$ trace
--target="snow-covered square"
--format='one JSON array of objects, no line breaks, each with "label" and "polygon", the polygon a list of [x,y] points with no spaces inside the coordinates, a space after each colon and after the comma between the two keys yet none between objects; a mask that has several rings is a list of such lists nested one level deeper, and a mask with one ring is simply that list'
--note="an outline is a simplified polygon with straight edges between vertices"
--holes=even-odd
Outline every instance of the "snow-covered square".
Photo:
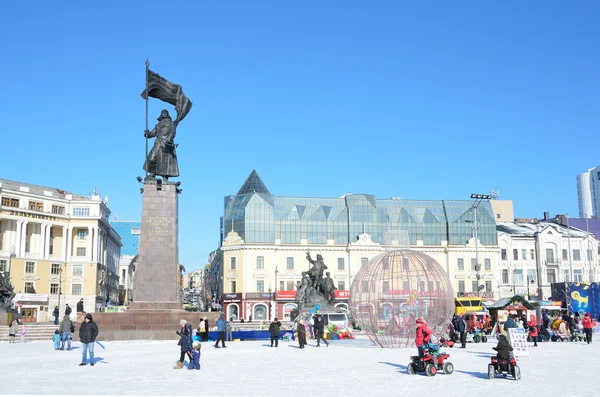
[{"label": "snow-covered square", "polygon": [[0,382],[3,394],[116,395],[268,396],[301,395],[334,396],[403,396],[408,395],[447,396],[459,395],[580,396],[600,395],[600,385],[594,377],[599,371],[600,339],[589,345],[577,342],[540,343],[538,347],[530,347],[530,361],[526,358],[519,359],[523,379],[518,381],[502,378],[487,380],[487,367],[496,342],[492,338],[488,343],[468,344],[466,349],[445,349],[455,367],[454,374],[428,377],[424,374],[408,375],[406,366],[417,349],[384,349],[374,346],[365,336],[354,340],[334,340],[329,345],[316,348],[313,339],[305,349],[299,349],[296,342],[280,342],[278,348],[271,348],[268,341],[227,342],[227,348],[215,349],[211,343],[202,343],[201,370],[172,369],[180,354],[176,341],[120,341],[103,343],[105,350],[96,344],[95,366],[79,366],[82,351],[78,342],[72,351],[55,351],[52,342],[0,343]]}]

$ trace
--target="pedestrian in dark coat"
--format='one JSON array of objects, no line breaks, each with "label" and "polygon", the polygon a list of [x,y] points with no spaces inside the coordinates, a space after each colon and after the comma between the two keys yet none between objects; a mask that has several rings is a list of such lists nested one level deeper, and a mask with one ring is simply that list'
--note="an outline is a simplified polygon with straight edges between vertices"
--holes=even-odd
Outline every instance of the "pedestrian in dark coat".
[{"label": "pedestrian in dark coat", "polygon": [[324,320],[321,314],[316,314],[313,316],[314,328],[315,338],[317,339],[317,343],[316,347],[320,347],[320,342],[322,339],[328,348],[329,344],[324,338]]},{"label": "pedestrian in dark coat", "polygon": [[79,335],[80,341],[82,344],[82,361],[80,366],[85,366],[87,363],[87,352],[89,351],[90,360],[89,361],[91,366],[94,366],[94,347],[95,341],[99,331],[97,324],[93,320],[92,316],[89,312],[85,317],[83,322],[80,327]]},{"label": "pedestrian in dark coat", "polygon": [[276,318],[271,323],[269,327],[269,331],[271,343],[271,347],[273,347],[273,343],[275,343],[275,347],[278,347],[278,343],[281,326],[281,321],[280,323],[277,317]]},{"label": "pedestrian in dark coat", "polygon": [[493,350],[497,351],[497,357],[500,359],[506,360],[510,359],[510,352],[514,350],[513,349],[506,337],[502,335],[498,336],[498,342],[497,346],[492,348]]},{"label": "pedestrian in dark coat", "polygon": [[298,323],[297,329],[298,337],[298,342],[301,349],[303,349],[307,344],[306,335],[306,331],[305,327],[302,323]]},{"label": "pedestrian in dark coat", "polygon": [[226,349],[225,342],[225,333],[227,329],[227,322],[224,318],[224,314],[221,314],[218,319],[217,321],[217,325],[218,337],[216,342],[214,346],[215,348],[219,348],[219,341],[221,341],[222,347]]},{"label": "pedestrian in dark coat", "polygon": [[59,323],[59,311],[58,306],[55,306],[55,307],[52,314],[54,317],[54,325],[58,325]]},{"label": "pedestrian in dark coat", "polygon": [[464,320],[461,316],[455,314],[452,321],[454,326],[455,330],[456,331],[460,333],[460,336],[461,348],[466,348],[466,324]]},{"label": "pedestrian in dark coat", "polygon": [[77,313],[85,312],[84,311],[84,301],[82,297],[79,302],[78,302],[76,307]]},{"label": "pedestrian in dark coat", "polygon": [[180,321],[181,329],[175,333],[180,336],[180,340],[178,344],[180,345],[180,357],[178,363],[172,368],[177,369],[181,369],[183,366],[186,354],[191,363],[192,358],[191,354],[192,346],[192,334],[193,332],[191,323],[183,319]]},{"label": "pedestrian in dark coat", "polygon": [[72,311],[72,310],[68,304],[66,304],[65,311],[65,315],[70,316],[70,315]]},{"label": "pedestrian in dark coat", "polygon": [[204,317],[204,323],[205,327],[204,336],[204,341],[208,342],[209,340],[209,322],[208,317]]}]

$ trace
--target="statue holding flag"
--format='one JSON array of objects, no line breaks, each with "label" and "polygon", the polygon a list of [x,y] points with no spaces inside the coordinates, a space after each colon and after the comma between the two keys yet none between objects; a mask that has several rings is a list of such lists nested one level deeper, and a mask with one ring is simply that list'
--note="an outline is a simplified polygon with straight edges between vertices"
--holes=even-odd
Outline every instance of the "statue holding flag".
[{"label": "statue holding flag", "polygon": [[[158,175],[163,177],[166,183],[169,177],[179,177],[179,171],[176,152],[177,145],[174,142],[177,127],[180,121],[184,119],[189,112],[192,106],[191,102],[183,93],[181,86],[170,82],[158,74],[148,69],[149,63],[147,60],[146,65],[146,88],[141,95],[146,101],[146,128],[144,135],[146,138],[146,160],[144,164],[143,169],[148,173],[147,178],[153,178]],[[148,130],[148,97],[153,97],[174,105],[177,113],[178,114],[174,122],[166,109],[162,110],[158,122],[152,131]],[[148,155],[148,138],[155,138],[154,146]]]}]

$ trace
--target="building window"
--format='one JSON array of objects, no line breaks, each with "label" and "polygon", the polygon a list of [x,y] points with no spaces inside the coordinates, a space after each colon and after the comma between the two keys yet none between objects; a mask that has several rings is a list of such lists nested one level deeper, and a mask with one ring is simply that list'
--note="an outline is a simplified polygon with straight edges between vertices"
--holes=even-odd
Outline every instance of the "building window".
[{"label": "building window", "polygon": [[501,218],[501,214],[499,213],[496,214],[497,219],[500,219]]},{"label": "building window", "polygon": [[256,266],[257,270],[263,270],[264,268],[264,256],[257,256],[256,259]]},{"label": "building window", "polygon": [[567,249],[563,249],[562,252],[562,260],[568,261],[568,251]]},{"label": "building window", "polygon": [[491,259],[489,258],[485,258],[484,261],[484,269],[487,271],[491,270]]},{"label": "building window", "polygon": [[434,281],[428,281],[428,290],[429,292],[433,292],[434,290],[434,285],[435,287]]},{"label": "building window", "polygon": [[519,259],[518,255],[518,251],[517,249],[513,249],[513,260],[517,260]]},{"label": "building window", "polygon": [[36,292],[34,287],[34,283],[32,282],[25,282],[24,285],[24,293],[28,293],[35,294]]},{"label": "building window", "polygon": [[260,293],[264,292],[264,280],[257,280],[256,291]]},{"label": "building window", "polygon": [[546,273],[547,277],[547,280],[548,284],[551,284],[556,282],[556,273],[555,269],[547,269]]},{"label": "building window", "polygon": [[465,291],[465,281],[463,280],[459,280],[458,283],[458,292],[464,293]]},{"label": "building window", "polygon": [[82,295],[82,284],[72,284],[71,287],[71,295]]},{"label": "building window", "polygon": [[534,269],[528,269],[527,272],[527,281],[531,286],[531,284],[535,284],[537,281],[537,271]]},{"label": "building window", "polygon": [[55,294],[55,295],[59,293],[59,284],[57,283],[51,283],[50,286],[50,294]]},{"label": "building window", "polygon": [[531,260],[535,260],[535,251],[534,249],[530,249],[530,258]]},{"label": "building window", "polygon": [[551,248],[547,248],[546,251],[546,259],[547,263],[555,263],[554,254],[554,250]]},{"label": "building window", "polygon": [[477,269],[477,265],[476,260],[475,258],[471,258],[471,271],[476,271]]},{"label": "building window", "polygon": [[280,292],[281,291],[285,290],[285,286],[284,281],[280,281],[279,288]]},{"label": "building window", "polygon": [[582,282],[583,280],[582,274],[582,270],[580,269],[575,269],[574,271],[573,269],[573,274],[574,282]]},{"label": "building window", "polygon": [[574,249],[573,252],[573,260],[576,261],[581,261],[581,253],[580,249]]},{"label": "building window", "polygon": [[286,290],[291,291],[295,290],[294,289],[294,282],[292,281],[287,281],[287,286]]},{"label": "building window", "polygon": [[88,230],[86,229],[78,229],[77,234],[77,238],[81,240],[86,239],[87,239],[88,234]]},{"label": "building window", "polygon": [[505,249],[501,249],[501,259],[505,261],[507,260],[507,250]]},{"label": "building window", "polygon": [[73,209],[73,216],[89,216],[90,214],[90,208],[88,207],[76,207],[74,208]]},{"label": "building window", "polygon": [[60,264],[54,263],[52,263],[51,266],[51,274],[54,275],[58,275],[60,272]]},{"label": "building window", "polygon": [[237,268],[237,258],[235,257],[231,257],[230,260],[230,269],[232,270],[236,270]]},{"label": "building window", "polygon": [[237,284],[236,281],[231,281],[230,284],[231,293],[236,293],[237,291],[236,292],[237,288]]},{"label": "building window", "polygon": [[35,273],[35,262],[28,262],[30,261],[26,262],[25,271],[25,273]]},{"label": "building window", "polygon": [[587,251],[587,259],[588,261],[592,261],[592,251],[593,250],[589,249]]},{"label": "building window", "polygon": [[4,206],[16,208],[19,208],[19,199],[7,197],[2,197],[1,201],[1,205]]},{"label": "building window", "polygon": [[369,291],[369,283],[367,281],[363,281],[362,284],[362,293],[368,293]]},{"label": "building window", "polygon": [[76,251],[76,256],[81,257],[86,256],[86,248],[84,247],[78,247]]},{"label": "building window", "polygon": [[516,269],[518,270],[514,270],[513,277],[513,283],[516,284],[522,284],[523,282],[523,270],[521,269]]},{"label": "building window", "polygon": [[457,270],[460,271],[464,271],[464,259],[462,258],[457,258]]},{"label": "building window", "polygon": [[65,208],[64,206],[52,205],[52,213],[55,214],[64,215],[65,213]]},{"label": "building window", "polygon": [[367,257],[361,257],[361,267],[363,267],[368,264],[369,261]]},{"label": "building window", "polygon": [[344,258],[338,258],[337,263],[338,261],[338,270],[344,270],[345,268]]},{"label": "building window", "polygon": [[527,260],[527,254],[526,249],[522,249],[521,252],[521,256],[522,260]]},{"label": "building window", "polygon": [[508,269],[502,269],[502,283],[505,285],[509,284],[509,276]]},{"label": "building window", "polygon": [[345,281],[338,281],[338,290],[345,290]]},{"label": "building window", "polygon": [[131,228],[131,232],[130,230],[131,235],[140,235],[141,228],[137,228],[138,227],[134,228]]},{"label": "building window", "polygon": [[485,291],[488,292],[492,292],[492,281],[485,281]]},{"label": "building window", "polygon": [[79,264],[80,265],[73,265],[72,268],[72,276],[83,276],[83,265]]},{"label": "building window", "polygon": [[478,281],[476,280],[472,280],[472,292],[477,293],[478,291]]},{"label": "building window", "polygon": [[569,270],[564,270],[563,273],[564,282],[570,282],[570,275]]},{"label": "building window", "polygon": [[0,260],[0,272],[6,272],[7,270],[7,260]]},{"label": "building window", "polygon": [[44,206],[43,202],[29,201],[29,208],[30,210],[43,212],[44,208]]},{"label": "building window", "polygon": [[287,270],[294,270],[294,258],[292,257],[287,257],[286,262],[286,266]]}]

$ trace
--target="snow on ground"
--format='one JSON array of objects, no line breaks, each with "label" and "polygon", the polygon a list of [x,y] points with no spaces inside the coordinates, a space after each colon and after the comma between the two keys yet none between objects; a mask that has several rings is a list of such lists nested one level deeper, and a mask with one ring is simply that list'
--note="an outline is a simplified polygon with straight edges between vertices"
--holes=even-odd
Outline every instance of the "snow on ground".
[{"label": "snow on ground", "polygon": [[279,348],[270,348],[268,341],[229,342],[226,349],[215,349],[210,343],[202,343],[201,371],[172,368],[180,355],[176,341],[133,341],[105,342],[106,351],[96,344],[96,366],[79,367],[81,356],[80,344],[75,342],[73,351],[54,351],[52,341],[17,344],[0,343],[0,394],[115,395],[277,396],[288,395],[349,396],[404,396],[418,393],[438,397],[467,394],[492,396],[501,395],[546,395],[579,396],[600,395],[600,383],[594,377],[599,371],[600,339],[592,344],[561,342],[540,343],[539,347],[531,349],[531,362],[526,358],[519,360],[523,378],[519,382],[503,378],[487,380],[487,367],[495,341],[468,345],[467,349],[442,349],[450,353],[456,371],[451,375],[439,374],[431,378],[423,374],[409,376],[405,368],[416,349],[384,349],[373,346],[368,339],[362,337],[355,340],[331,341],[330,347],[315,347],[315,341],[301,351],[295,342],[280,342]]}]

